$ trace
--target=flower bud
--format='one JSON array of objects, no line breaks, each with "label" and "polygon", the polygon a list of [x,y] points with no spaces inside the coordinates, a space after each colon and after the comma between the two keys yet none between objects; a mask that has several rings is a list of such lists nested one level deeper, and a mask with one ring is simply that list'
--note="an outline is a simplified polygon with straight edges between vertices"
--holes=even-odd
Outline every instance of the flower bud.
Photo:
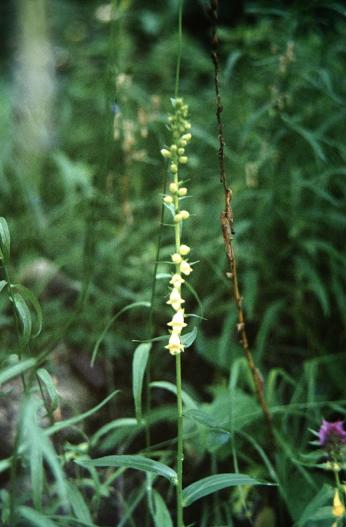
[{"label": "flower bud", "polygon": [[179,189],[178,194],[178,195],[182,197],[182,196],[186,196],[187,194],[187,190],[189,190],[185,187],[183,187]]},{"label": "flower bud", "polygon": [[171,258],[173,262],[173,263],[178,264],[180,264],[182,261],[182,256],[180,254],[176,253],[175,252],[172,256],[171,254]]},{"label": "flower bud", "polygon": [[160,151],[162,156],[165,158],[170,158],[171,156],[171,152],[169,150],[165,149],[161,149],[161,151]]},{"label": "flower bud", "polygon": [[180,155],[180,156],[184,154],[185,150],[184,148],[178,148],[178,155]]},{"label": "flower bud", "polygon": [[178,149],[177,145],[173,144],[172,144],[170,148],[170,151],[173,153],[175,153]]},{"label": "flower bud", "polygon": [[173,194],[175,194],[178,190],[178,185],[176,183],[172,182],[173,183],[170,183],[169,187],[169,191]]},{"label": "flower bud", "polygon": [[184,210],[182,210],[181,212],[180,210],[180,215],[181,219],[185,220],[189,218],[190,215],[188,211]]},{"label": "flower bud", "polygon": [[174,222],[177,223],[181,222],[183,219],[181,214],[180,212],[176,214],[175,214],[174,218]]},{"label": "flower bud", "polygon": [[186,256],[188,253],[189,255],[190,249],[191,251],[190,247],[184,244],[183,244],[181,245],[180,246],[179,251],[182,256]]},{"label": "flower bud", "polygon": [[174,163],[173,162],[170,166],[170,171],[174,174],[178,172],[178,168],[176,164]]},{"label": "flower bud", "polygon": [[188,160],[188,157],[186,156],[183,156],[179,157],[179,163],[183,164],[187,164]]},{"label": "flower bud", "polygon": [[188,134],[184,134],[182,137],[182,140],[189,141],[193,138],[192,137],[191,133],[186,133]]},{"label": "flower bud", "polygon": [[164,203],[168,204],[172,204],[173,203],[173,199],[172,196],[166,195],[163,200],[164,202]]},{"label": "flower bud", "polygon": [[182,138],[179,142],[179,145],[181,145],[181,147],[186,147],[187,145],[187,141],[183,139]]}]

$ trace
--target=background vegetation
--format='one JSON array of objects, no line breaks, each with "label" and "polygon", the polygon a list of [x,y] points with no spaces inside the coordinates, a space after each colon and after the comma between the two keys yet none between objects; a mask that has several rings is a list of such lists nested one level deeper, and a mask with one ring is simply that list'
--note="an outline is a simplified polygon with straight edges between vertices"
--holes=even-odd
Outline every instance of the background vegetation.
[{"label": "background vegetation", "polygon": [[[158,241],[165,166],[158,152],[168,139],[165,123],[173,93],[177,43],[177,2],[117,0],[112,7],[98,1],[38,0],[31,2],[1,2],[1,27],[6,41],[0,58],[3,73],[0,85],[0,206],[11,232],[10,281],[28,286],[39,299],[43,312],[43,331],[34,339],[38,312],[26,296],[34,328],[18,346],[11,303],[4,287],[0,296],[0,379],[3,383],[0,402],[2,525],[24,525],[143,525],[147,499],[142,473],[111,469],[85,470],[73,463],[78,457],[142,452],[145,447],[144,430],[136,425],[132,396],[132,360],[137,341],[165,334],[168,265],[159,264],[151,327],[149,311]],[[258,2],[220,3],[219,28],[227,170],[233,189],[236,252],[251,349],[264,379],[265,394],[275,422],[276,447],[270,442],[267,427],[254,397],[252,383],[237,336],[235,308],[230,289],[219,219],[224,203],[218,173],[213,66],[210,58],[209,25],[205,2],[185,2],[181,92],[190,108],[193,140],[190,149],[189,178],[191,219],[185,234],[197,264],[191,280],[190,311],[199,314],[197,338],[183,356],[184,390],[189,397],[186,408],[203,410],[203,419],[185,420],[185,485],[216,472],[241,472],[278,485],[271,487],[246,487],[223,491],[186,508],[186,525],[331,526],[332,475],[317,468],[320,453],[310,443],[322,419],[343,419],[345,412],[345,173],[345,10],[342,3],[323,1],[287,3]],[[151,455],[167,464],[174,464],[175,434],[175,400],[166,385],[154,384],[151,390]],[[175,383],[174,363],[160,341],[152,346],[151,381]],[[34,394],[24,399],[16,368],[21,364],[27,381],[37,367],[46,409],[41,409],[37,380],[33,385]],[[174,493],[166,481],[154,483],[174,519]],[[172,250],[171,231],[161,230],[161,261],[167,260]],[[107,323],[127,305],[101,341],[94,367],[89,366],[93,350]],[[156,514],[146,525],[169,526],[157,513],[164,509],[156,493]],[[116,391],[121,391],[84,419],[82,414]]]}]

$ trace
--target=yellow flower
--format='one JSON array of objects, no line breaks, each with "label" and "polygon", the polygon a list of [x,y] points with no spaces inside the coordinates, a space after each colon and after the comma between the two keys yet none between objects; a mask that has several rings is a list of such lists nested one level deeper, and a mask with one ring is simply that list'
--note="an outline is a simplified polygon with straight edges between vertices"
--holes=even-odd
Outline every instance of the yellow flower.
[{"label": "yellow flower", "polygon": [[182,277],[181,275],[176,273],[176,274],[173,275],[169,283],[173,285],[173,287],[178,288],[182,285],[185,281]]},{"label": "yellow flower", "polygon": [[188,211],[184,210],[183,210],[179,212],[180,216],[183,220],[188,219],[190,215]]},{"label": "yellow flower", "polygon": [[193,271],[192,267],[190,265],[187,261],[182,261],[182,263],[180,265],[180,270],[183,274],[188,275]]},{"label": "yellow flower", "polygon": [[161,149],[161,151],[160,151],[162,156],[165,158],[170,158],[171,156],[171,152],[169,150],[165,149]]},{"label": "yellow flower", "polygon": [[173,331],[173,333],[178,334],[180,334],[181,330],[188,325],[184,322],[184,310],[180,309],[174,314],[174,315],[172,319],[167,325],[172,327]]},{"label": "yellow flower", "polygon": [[170,297],[168,301],[167,300],[167,304],[171,305],[174,310],[177,311],[180,309],[182,304],[185,303],[185,300],[181,298],[180,292],[179,289],[175,288],[173,288],[170,294]]},{"label": "yellow flower", "polygon": [[184,256],[188,254],[189,254],[190,250],[190,247],[184,244],[182,244],[179,249],[180,254]]},{"label": "yellow flower", "polygon": [[178,185],[176,183],[172,182],[173,183],[170,183],[169,187],[169,191],[174,194],[175,193],[178,191]]},{"label": "yellow flower", "polygon": [[176,253],[175,252],[172,256],[171,254],[171,258],[173,262],[173,263],[178,264],[180,264],[182,261],[182,256],[180,254]]},{"label": "yellow flower", "polygon": [[167,346],[165,346],[169,351],[172,355],[176,355],[184,351],[184,347],[181,343],[180,336],[175,333],[172,333],[169,339],[169,342]]},{"label": "yellow flower", "polygon": [[345,513],[345,508],[340,498],[339,492],[337,488],[334,493],[332,512],[335,517],[338,518],[342,517]]}]

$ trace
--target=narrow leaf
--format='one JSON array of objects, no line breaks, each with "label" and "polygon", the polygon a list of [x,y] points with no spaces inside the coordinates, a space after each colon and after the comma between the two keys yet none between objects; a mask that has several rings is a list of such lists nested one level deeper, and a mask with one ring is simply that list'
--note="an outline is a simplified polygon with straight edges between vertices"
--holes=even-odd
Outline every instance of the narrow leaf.
[{"label": "narrow leaf", "polygon": [[0,385],[1,385],[16,377],[35,366],[36,361],[32,358],[23,361],[7,368],[1,372],[0,373]]},{"label": "narrow leaf", "polygon": [[32,323],[30,311],[22,295],[18,293],[13,293],[14,302],[17,313],[22,325],[22,330],[21,343],[24,347],[29,341],[31,336],[32,328]]},{"label": "narrow leaf", "polygon": [[191,409],[183,413],[185,416],[190,419],[211,429],[218,430],[222,431],[229,435],[230,435],[230,431],[226,428],[219,424],[217,420],[205,412],[199,409]]},{"label": "narrow leaf", "polygon": [[10,256],[10,234],[7,222],[4,217],[0,217],[0,252],[4,263],[7,264]]},{"label": "narrow leaf", "polygon": [[113,455],[91,460],[77,460],[76,463],[87,468],[90,467],[119,467],[130,468],[147,472],[162,476],[169,480],[171,483],[176,484],[177,480],[177,474],[173,469],[164,464],[141,455]]},{"label": "narrow leaf", "polygon": [[6,287],[7,283],[5,280],[1,280],[0,283],[0,294],[5,287]]},{"label": "narrow leaf", "polygon": [[[174,394],[175,396],[177,393],[176,387],[173,383],[166,381],[157,381],[150,383],[150,387],[153,388],[159,388],[164,389]],[[195,401],[184,391],[182,393],[182,397],[184,405],[188,408],[196,408],[197,406]]]},{"label": "narrow leaf", "polygon": [[88,524],[93,524],[92,519],[88,508],[82,495],[77,486],[70,482],[68,484],[69,500],[71,504],[74,513],[77,519]]},{"label": "narrow leaf", "polygon": [[65,420],[56,423],[50,427],[46,431],[47,435],[51,435],[69,426],[75,425],[97,412],[112,399],[115,395],[119,393],[119,390],[116,390],[108,396],[100,403],[91,409],[83,413]]},{"label": "narrow leaf", "polygon": [[43,368],[41,368],[36,372],[41,382],[43,383],[49,397],[50,409],[49,407],[50,412],[54,412],[58,408],[59,404],[59,400],[55,385],[53,380],[51,376],[47,370]]},{"label": "narrow leaf", "polygon": [[31,335],[33,339],[40,334],[42,329],[43,319],[42,309],[36,297],[31,290],[19,284],[15,284],[10,286],[21,295],[25,299],[26,303],[31,304],[34,310],[36,317],[37,327],[35,332]]},{"label": "narrow leaf", "polygon": [[132,386],[136,417],[138,423],[140,426],[142,419],[142,393],[143,381],[151,347],[151,343],[143,343],[138,346],[135,351],[134,354],[132,366]]},{"label": "narrow leaf", "polygon": [[164,501],[159,493],[154,490],[153,493],[154,510],[154,514],[153,519],[154,519],[155,527],[173,527],[173,523],[168,509]]},{"label": "narrow leaf", "polygon": [[19,510],[21,517],[30,522],[30,524],[36,527],[58,527],[58,524],[53,521],[46,516],[28,507],[21,506]]},{"label": "narrow leaf", "polygon": [[225,488],[243,485],[262,485],[264,484],[246,475],[240,474],[224,473],[226,474],[219,474],[207,477],[191,484],[183,490],[183,506],[188,506],[202,498]]}]

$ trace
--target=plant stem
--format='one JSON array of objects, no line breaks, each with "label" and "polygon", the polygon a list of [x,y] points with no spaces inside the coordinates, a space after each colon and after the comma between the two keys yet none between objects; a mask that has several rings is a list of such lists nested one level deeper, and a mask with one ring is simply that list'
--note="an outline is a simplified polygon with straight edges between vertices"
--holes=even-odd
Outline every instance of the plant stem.
[{"label": "plant stem", "polygon": [[224,150],[225,146],[223,122],[221,116],[223,109],[221,97],[220,82],[220,66],[218,54],[218,40],[217,33],[218,11],[218,0],[211,0],[210,5],[210,15],[213,23],[212,46],[212,58],[214,66],[214,77],[216,104],[216,114],[218,131],[219,147],[218,153],[220,182],[221,182],[224,190],[225,202],[225,207],[221,214],[220,222],[224,241],[225,249],[230,271],[228,274],[231,280],[233,289],[233,294],[236,305],[237,313],[237,330],[243,350],[253,381],[257,400],[260,406],[267,424],[271,444],[273,450],[275,447],[275,438],[273,421],[271,412],[267,404],[264,393],[264,383],[260,372],[256,366],[249,346],[246,328],[246,324],[239,284],[238,280],[236,260],[233,247],[233,212],[231,204],[232,192],[228,185],[226,177]]},{"label": "plant stem", "polygon": [[182,496],[183,461],[184,457],[183,446],[183,417],[182,394],[181,364],[181,355],[179,352],[176,356],[176,377],[177,399],[177,432],[178,436],[177,451],[177,473],[178,477],[177,486],[177,527],[184,527],[183,515]]},{"label": "plant stem", "polygon": [[179,0],[178,26],[178,51],[176,67],[175,93],[175,98],[177,98],[179,92],[180,72],[181,65],[182,47],[182,20],[183,4],[183,0]]}]

